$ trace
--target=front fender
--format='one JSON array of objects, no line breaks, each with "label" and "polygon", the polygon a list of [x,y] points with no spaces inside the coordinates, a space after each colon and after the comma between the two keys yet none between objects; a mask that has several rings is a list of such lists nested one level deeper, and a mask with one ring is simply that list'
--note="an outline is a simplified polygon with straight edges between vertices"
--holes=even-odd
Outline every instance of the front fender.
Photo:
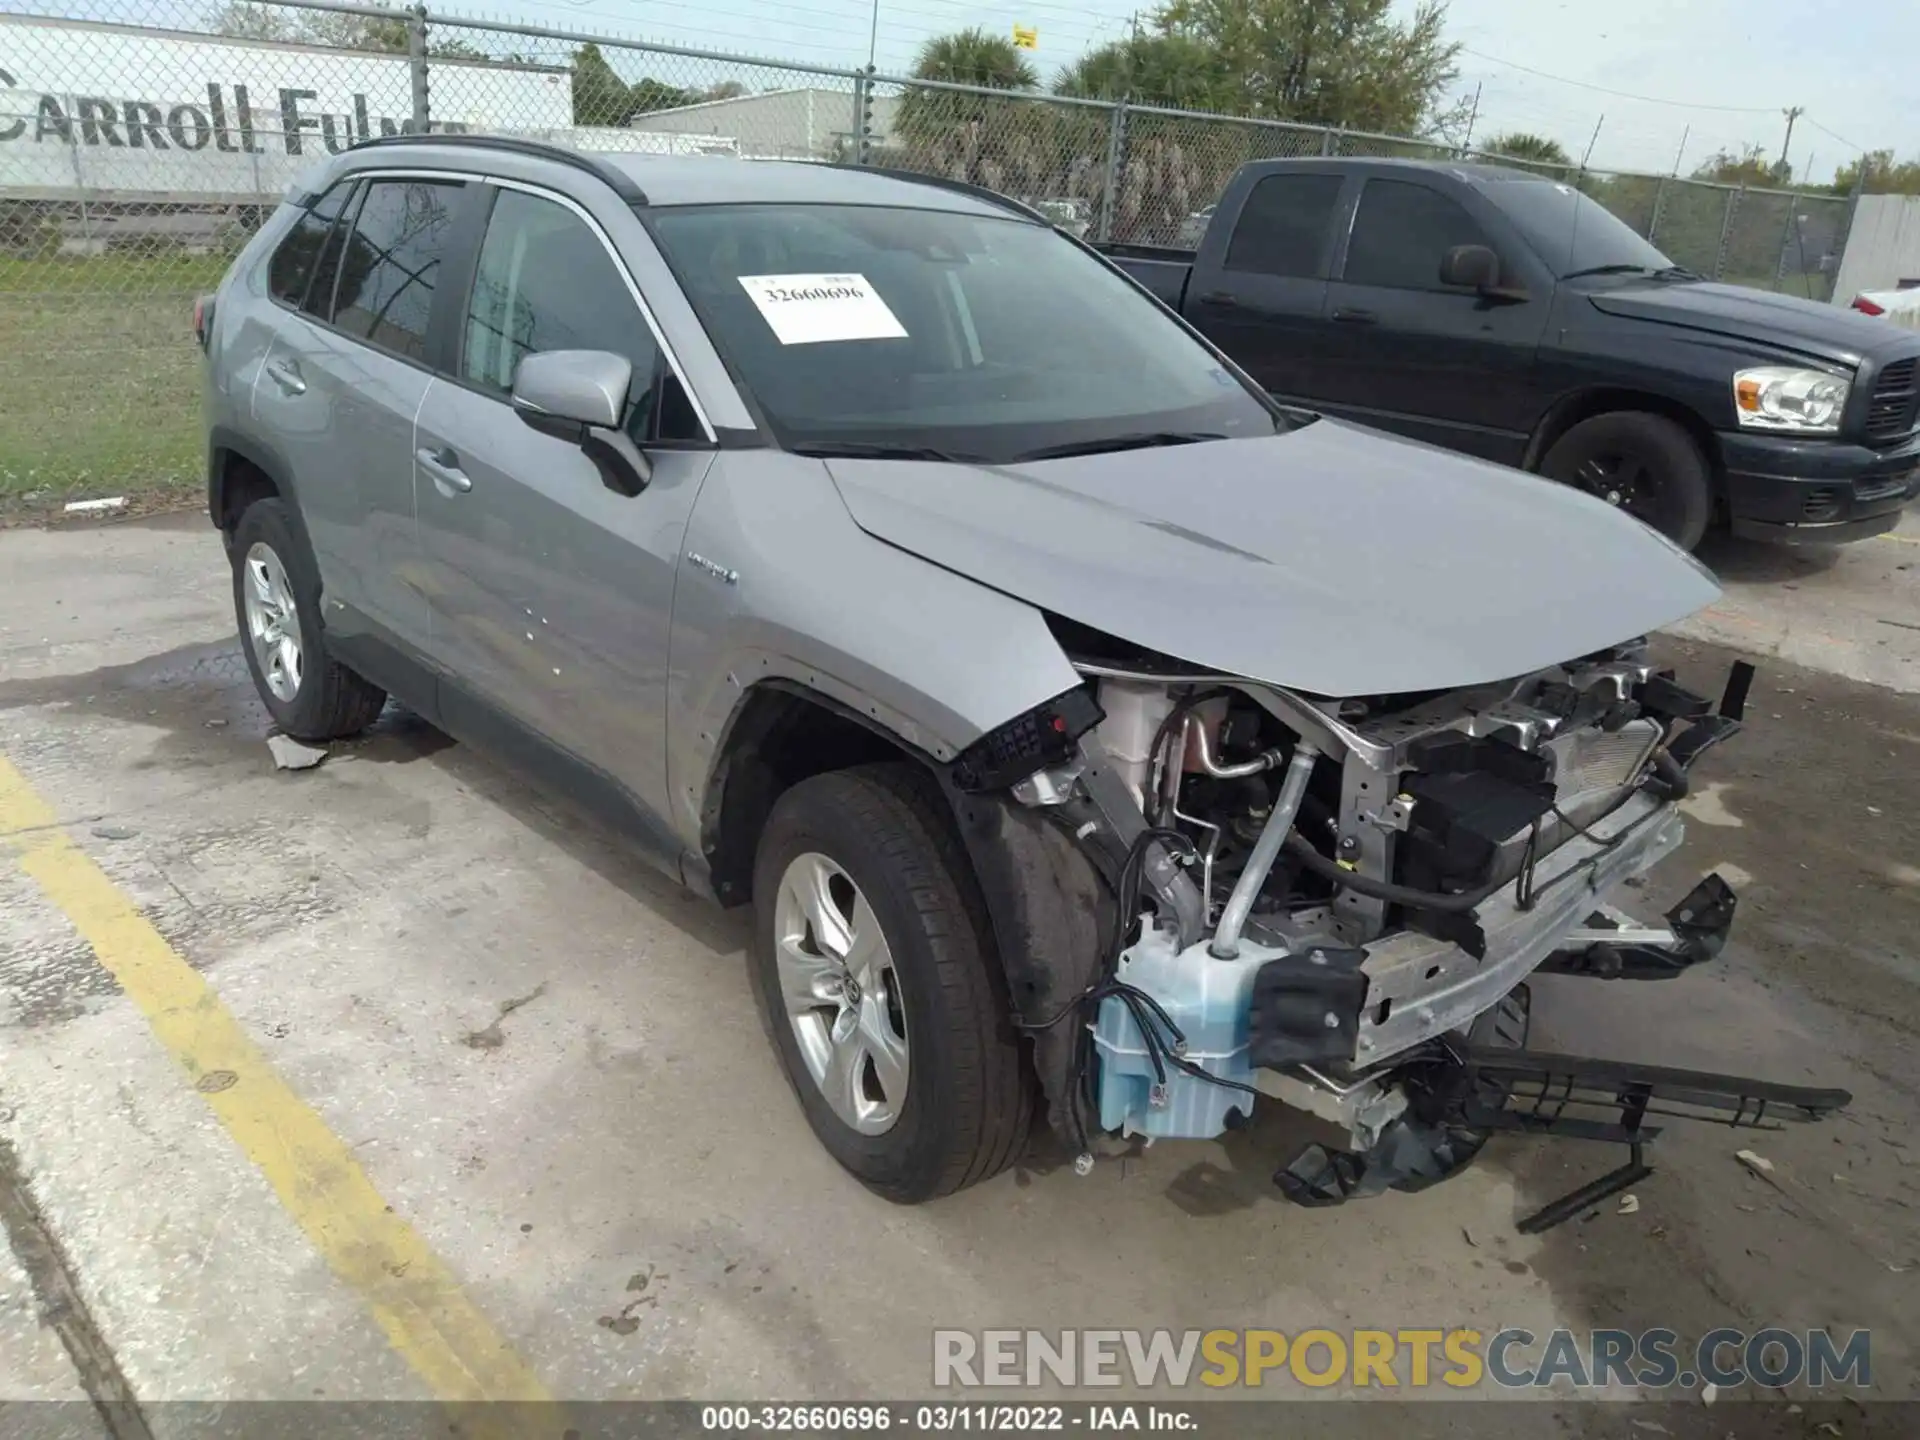
[{"label": "front fender", "polygon": [[853,522],[819,461],[766,450],[723,452],[715,462],[689,523],[674,599],[667,760],[675,829],[697,850],[708,783],[730,725],[754,686],[776,680],[817,692],[898,738],[906,747],[944,763],[991,728],[1081,683],[1038,609],[865,535]]}]

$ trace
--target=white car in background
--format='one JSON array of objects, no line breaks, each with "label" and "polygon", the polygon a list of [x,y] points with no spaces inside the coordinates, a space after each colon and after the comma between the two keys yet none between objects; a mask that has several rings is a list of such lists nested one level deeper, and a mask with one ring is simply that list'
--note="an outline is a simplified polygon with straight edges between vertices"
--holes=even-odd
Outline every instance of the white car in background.
[{"label": "white car in background", "polygon": [[1854,296],[1850,308],[1870,316],[1883,316],[1892,322],[1912,328],[1920,328],[1920,286],[1890,290],[1863,291]]}]

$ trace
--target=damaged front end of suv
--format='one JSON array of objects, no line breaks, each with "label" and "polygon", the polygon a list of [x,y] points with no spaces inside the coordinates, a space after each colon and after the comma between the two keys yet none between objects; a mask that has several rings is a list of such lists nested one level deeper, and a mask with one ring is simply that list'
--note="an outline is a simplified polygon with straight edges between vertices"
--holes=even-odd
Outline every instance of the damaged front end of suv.
[{"label": "damaged front end of suv", "polygon": [[[1496,1130],[1556,1133],[1628,1146],[1628,1163],[1521,1223],[1542,1230],[1648,1174],[1642,1149],[1664,1115],[1759,1127],[1822,1116],[1848,1103],[1845,1092],[1525,1050],[1527,979],[1536,973],[1665,980],[1718,955],[1734,917],[1735,893],[1710,874],[1658,923],[1643,924],[1613,899],[1681,844],[1689,768],[1706,749],[1738,731],[1751,669],[1737,665],[1716,702],[1686,690],[1634,640],[1492,685],[1327,699],[1142,653],[1087,627],[1057,620],[1056,633],[1085,684],[982,739],[952,765],[950,783],[976,865],[996,911],[1019,1025],[1030,1032],[1054,1127],[1091,1167],[1095,1134],[1205,1140],[1244,1123],[1262,1098],[1303,1110],[1346,1131],[1344,1149],[1313,1145],[1281,1164],[1274,1179],[1290,1200],[1322,1206],[1390,1189],[1417,1190],[1458,1172]],[[1085,856],[1101,881],[1090,885],[1067,854]]]}]

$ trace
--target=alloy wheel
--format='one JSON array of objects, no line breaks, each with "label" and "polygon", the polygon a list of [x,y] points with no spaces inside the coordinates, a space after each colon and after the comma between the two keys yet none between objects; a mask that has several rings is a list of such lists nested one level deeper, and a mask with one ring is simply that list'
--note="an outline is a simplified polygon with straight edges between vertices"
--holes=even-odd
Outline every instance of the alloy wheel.
[{"label": "alloy wheel", "polygon": [[781,1000],[805,1067],[837,1118],[862,1135],[883,1134],[898,1121],[907,1096],[909,1061],[903,1001],[890,947],[876,915],[857,886],[840,866],[822,853],[808,852],[794,857],[781,877],[775,902],[775,945]]},{"label": "alloy wheel", "polygon": [[304,668],[297,606],[284,565],[273,549],[263,541],[252,544],[244,559],[243,600],[249,640],[260,673],[274,698],[290,703],[298,693]]}]

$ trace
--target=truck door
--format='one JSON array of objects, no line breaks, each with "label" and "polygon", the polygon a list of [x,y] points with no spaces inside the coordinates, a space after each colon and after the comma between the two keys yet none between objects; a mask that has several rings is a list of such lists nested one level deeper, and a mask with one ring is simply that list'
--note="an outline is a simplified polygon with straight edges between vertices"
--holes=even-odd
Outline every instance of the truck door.
[{"label": "truck door", "polygon": [[1421,176],[1368,176],[1333,278],[1326,288],[1324,342],[1317,357],[1312,395],[1330,411],[1441,445],[1511,464],[1519,463],[1531,426],[1545,404],[1535,372],[1535,353],[1547,319],[1551,291],[1536,282],[1528,298],[1493,298],[1439,282],[1442,257],[1455,245],[1486,245],[1501,259],[1503,287],[1519,280],[1529,259],[1501,226],[1497,235],[1462,203]]},{"label": "truck door", "polygon": [[[1187,317],[1268,391],[1285,399],[1305,400],[1315,394],[1313,379],[1324,343],[1320,335],[1335,230],[1334,219],[1345,178],[1336,172],[1297,172],[1264,176],[1255,182],[1236,216],[1223,206],[1203,243],[1190,285]],[[1216,237],[1227,226],[1224,248]]]}]

